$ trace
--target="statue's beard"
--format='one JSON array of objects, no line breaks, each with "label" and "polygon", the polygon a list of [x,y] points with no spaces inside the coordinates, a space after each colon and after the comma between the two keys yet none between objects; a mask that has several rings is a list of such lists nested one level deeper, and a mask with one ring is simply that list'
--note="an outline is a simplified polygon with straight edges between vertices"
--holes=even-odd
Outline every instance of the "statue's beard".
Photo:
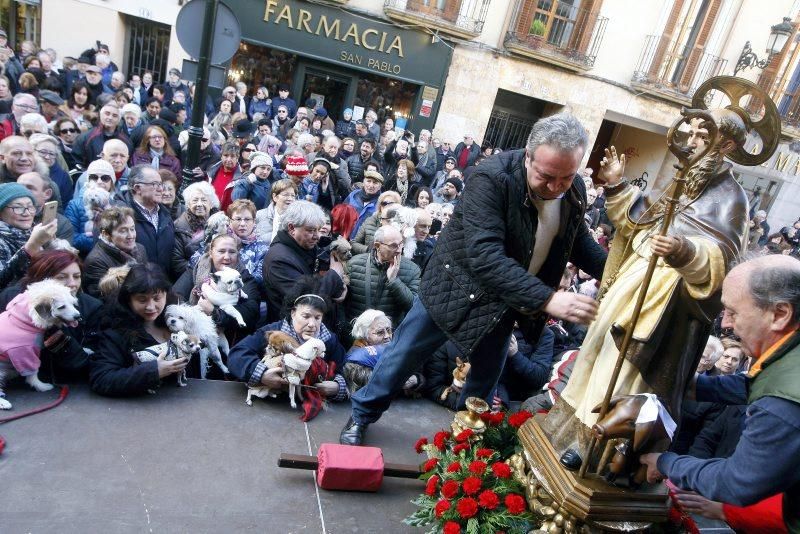
[{"label": "statue's beard", "polygon": [[686,177],[687,181],[685,187],[683,195],[692,201],[699,196],[710,179],[717,174],[722,159],[718,148],[714,147],[693,167],[687,172]]},{"label": "statue's beard", "polygon": [[[718,172],[720,164],[722,160],[719,150],[715,147],[710,150],[699,162],[686,173],[686,184],[678,206],[685,205],[700,196],[706,185]],[[659,200],[650,210],[650,215],[654,218],[661,218],[666,212],[668,194],[662,196]]]}]

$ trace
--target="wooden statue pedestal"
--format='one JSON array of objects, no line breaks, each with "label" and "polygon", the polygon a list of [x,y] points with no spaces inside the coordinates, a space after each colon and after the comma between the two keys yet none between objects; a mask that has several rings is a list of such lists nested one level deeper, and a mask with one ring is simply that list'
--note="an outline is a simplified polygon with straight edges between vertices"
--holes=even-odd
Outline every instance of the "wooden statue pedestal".
[{"label": "wooden statue pedestal", "polygon": [[666,522],[669,509],[667,489],[664,485],[646,485],[636,491],[611,485],[598,475],[589,474],[584,478],[579,478],[578,473],[565,469],[559,461],[560,453],[556,452],[539,425],[537,417],[529,419],[519,430],[519,437],[524,449],[524,459],[528,473],[526,485],[528,489],[527,498],[533,511],[550,519],[555,518],[555,524],[551,520],[550,528],[558,522],[560,531],[580,530],[581,524],[601,530],[610,531],[624,530],[629,531],[646,530],[653,523]]}]

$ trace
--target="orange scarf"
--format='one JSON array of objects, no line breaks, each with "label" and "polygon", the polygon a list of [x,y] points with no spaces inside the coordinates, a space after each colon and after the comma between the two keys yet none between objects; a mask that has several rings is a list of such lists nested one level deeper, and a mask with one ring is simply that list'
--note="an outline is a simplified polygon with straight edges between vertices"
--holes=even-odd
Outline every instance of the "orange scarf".
[{"label": "orange scarf", "polygon": [[797,332],[795,331],[791,331],[785,335],[765,351],[754,363],[749,370],[748,375],[751,378],[755,378],[762,370],[763,365],[787,340]]}]

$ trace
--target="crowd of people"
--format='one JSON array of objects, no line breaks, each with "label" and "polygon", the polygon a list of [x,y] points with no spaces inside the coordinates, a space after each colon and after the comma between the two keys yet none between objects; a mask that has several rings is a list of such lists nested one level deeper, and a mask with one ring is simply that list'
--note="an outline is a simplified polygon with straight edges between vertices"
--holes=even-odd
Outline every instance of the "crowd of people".
[{"label": "crowd of people", "polygon": [[[162,85],[149,72],[122,74],[110,60],[108,48],[101,45],[73,59],[27,45],[21,54],[0,54],[0,199],[0,305],[4,306],[31,284],[49,278],[64,284],[76,295],[83,320],[78,326],[49,329],[44,335],[41,372],[45,381],[87,379],[94,392],[110,396],[142,395],[184,372],[193,378],[233,379],[278,390],[289,388],[281,369],[264,363],[265,333],[280,331],[301,343],[315,337],[325,343],[327,365],[316,388],[321,400],[344,401],[367,384],[405,316],[417,315],[421,280],[428,269],[450,270],[450,264],[430,263],[434,251],[458,245],[465,229],[444,232],[474,175],[498,157],[499,149],[479,145],[469,133],[457,144],[436,138],[426,129],[415,134],[370,110],[356,120],[351,108],[334,118],[313,99],[298,103],[284,84],[272,91],[239,82],[223,90],[220,99],[206,104],[199,162],[184,176],[194,88],[173,67]],[[535,345],[526,340],[524,324],[502,324],[512,334],[500,361],[505,361],[490,397],[494,410],[519,402],[530,411],[549,410],[565,386],[586,332],[587,320],[568,320],[566,312],[549,320]],[[673,451],[709,458],[733,454],[742,428],[744,408],[689,401]],[[191,360],[166,358],[170,332],[164,315],[167,305],[188,302],[210,318],[231,347],[223,358],[229,372]],[[425,397],[454,409],[458,408],[470,359],[451,339],[403,379],[402,391],[409,397]],[[697,371],[704,376],[730,375],[747,371],[754,356],[719,319]],[[605,193],[585,168],[579,232],[608,252],[615,231],[606,213]],[[749,248],[765,254],[799,255],[800,223],[771,234],[764,212],[751,213]],[[561,264],[551,271],[558,291],[595,299],[600,288],[598,269],[592,276],[571,263]],[[201,288],[227,269],[238,271],[242,291],[231,312],[211,302]],[[58,201],[58,215],[51,222],[41,223],[45,203]],[[472,284],[450,273],[452,284]]]},{"label": "crowd of people", "polygon": [[[152,390],[162,378],[182,372],[184,368],[169,361],[139,362],[136,354],[162,352],[168,338],[163,312],[169,303],[186,302],[201,309],[226,336],[232,349],[224,357],[233,378],[250,382],[260,380],[264,369],[253,369],[264,347],[263,333],[282,328],[299,340],[318,336],[330,346],[326,357],[337,365],[331,386],[319,390],[334,400],[342,400],[363,385],[419,291],[421,276],[470,176],[486,157],[500,152],[466,135],[458,144],[433,137],[430,131],[412,132],[395,128],[393,119],[369,109],[357,120],[351,108],[334,118],[313,100],[297,104],[286,85],[252,88],[240,82],[223,89],[220,98],[206,102],[199,161],[184,177],[194,89],[172,68],[165,83],[155,83],[153,72],[123,74],[110,59],[108,46],[100,44],[74,58],[59,58],[54,49],[38,50],[31,44],[5,58],[0,83],[0,203],[0,276],[6,303],[32,283],[47,278],[69,281],[86,318],[80,326],[47,332],[43,357],[52,379],[86,372],[93,390],[105,395],[133,395]],[[543,385],[556,349],[577,346],[581,340],[561,333],[557,343],[533,348],[524,342],[514,346],[511,361],[517,369],[497,389],[496,406],[524,400]],[[427,368],[418,370],[407,380],[406,394],[455,406],[452,381],[457,354],[447,346]],[[200,287],[225,266],[239,271],[245,295],[235,306],[246,327],[202,297]],[[43,205],[58,201],[57,220],[42,224]],[[188,365],[189,377],[201,377],[201,367],[195,361]],[[347,258],[335,252],[341,241],[347,242]],[[212,365],[209,378],[224,378]],[[297,299],[311,293],[322,299]],[[569,286],[577,290],[579,274]]]}]

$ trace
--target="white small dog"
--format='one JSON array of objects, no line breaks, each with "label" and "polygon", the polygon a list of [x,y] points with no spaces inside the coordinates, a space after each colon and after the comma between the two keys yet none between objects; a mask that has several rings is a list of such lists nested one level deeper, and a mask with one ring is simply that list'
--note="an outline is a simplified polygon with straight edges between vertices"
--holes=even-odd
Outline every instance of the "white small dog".
[{"label": "white small dog", "polygon": [[220,351],[220,337],[217,333],[216,327],[210,317],[201,311],[198,307],[187,304],[168,305],[165,311],[166,323],[171,332],[176,333],[182,331],[198,337],[205,346],[200,353],[200,378],[205,378],[208,368],[208,360],[210,359],[227,375],[229,369],[224,365]]},{"label": "white small dog", "polygon": [[234,307],[238,302],[240,298],[248,298],[248,296],[242,289],[243,285],[241,274],[235,269],[228,267],[223,267],[222,269],[211,274],[211,280],[201,285],[201,289],[202,295],[212,304],[218,307],[224,312],[234,318],[238,323],[241,328],[247,326],[240,312]]},{"label": "white small dog", "polygon": [[97,186],[95,182],[89,181],[83,192],[83,205],[88,219],[84,228],[85,235],[92,235],[94,227],[94,219],[95,211],[103,211],[109,206],[111,195],[109,192]]},{"label": "white small dog", "polygon": [[11,403],[4,399],[4,389],[8,381],[21,375],[33,389],[42,392],[51,390],[54,385],[41,382],[38,377],[43,332],[51,327],[65,325],[76,327],[81,318],[77,300],[66,286],[52,280],[48,279],[29,285],[25,292],[14,298],[0,316],[0,409],[11,409]]},{"label": "white small dog", "polygon": [[[204,343],[200,340],[198,336],[188,334],[182,331],[171,333],[170,340],[175,347],[176,351],[168,351],[166,359],[173,359],[185,357],[189,362],[194,355],[199,353],[204,347]],[[183,387],[188,385],[186,373],[185,369],[178,374],[177,381],[178,386]],[[169,356],[174,354],[174,358]]]},{"label": "white small dog", "polygon": [[301,345],[294,352],[283,355],[284,371],[284,375],[289,383],[289,392],[290,404],[293,409],[297,407],[295,399],[296,394],[302,401],[301,382],[310,367],[313,360],[317,357],[324,357],[326,350],[324,342],[313,337]]}]

